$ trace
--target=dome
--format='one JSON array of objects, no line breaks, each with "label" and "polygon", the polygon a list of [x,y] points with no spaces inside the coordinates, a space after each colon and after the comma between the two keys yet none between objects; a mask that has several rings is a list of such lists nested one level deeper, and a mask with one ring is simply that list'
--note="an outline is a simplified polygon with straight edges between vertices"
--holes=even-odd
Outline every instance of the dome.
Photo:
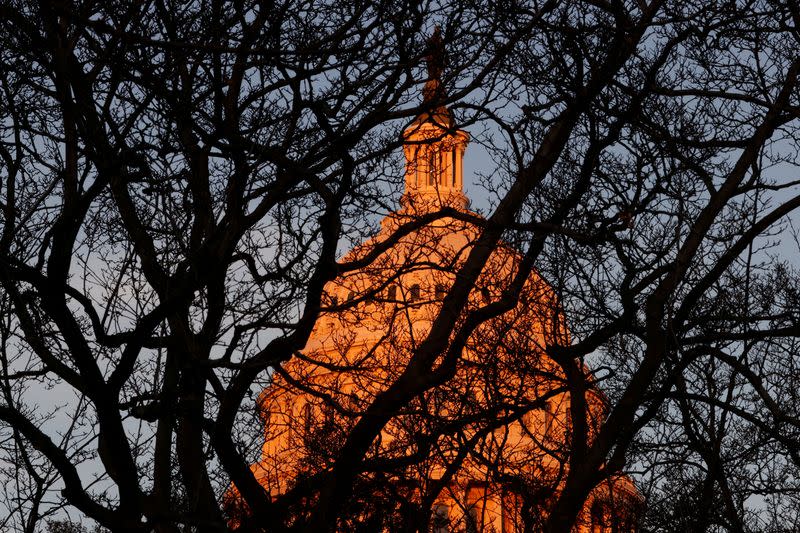
[{"label": "dome", "polygon": [[[569,460],[570,419],[568,390],[563,371],[547,354],[547,346],[569,343],[569,333],[553,289],[534,272],[526,278],[515,307],[478,325],[455,360],[440,356],[419,378],[428,389],[394,415],[370,448],[354,490],[353,508],[342,512],[342,530],[356,529],[359,522],[372,520],[375,530],[396,531],[414,507],[426,514],[433,531],[523,531],[546,518],[546,505],[560,489]],[[288,493],[299,483],[331,470],[340,448],[366,408],[407,370],[420,342],[425,339],[460,268],[480,235],[483,219],[469,210],[463,191],[463,154],[470,136],[439,121],[441,110],[420,116],[405,132],[406,189],[401,208],[382,221],[380,233],[348,253],[341,262],[355,267],[325,286],[322,312],[304,349],[275,372],[271,383],[258,398],[265,425],[265,440],[261,461],[251,467],[262,485],[275,497]],[[503,243],[494,250],[478,278],[459,320],[500,300],[520,267],[520,253]],[[597,489],[583,512],[586,527],[620,514],[606,511],[612,496],[622,494],[625,501],[639,501],[634,485],[626,477],[617,477]],[[606,411],[603,395],[589,383],[589,439]],[[431,214],[446,206],[450,215],[421,224],[420,214]],[[313,508],[305,500],[288,514],[301,517]]]},{"label": "dome", "polygon": [[[403,486],[425,494],[431,492],[428,485],[447,478],[446,487],[435,496],[430,508],[451,531],[466,530],[469,519],[475,521],[475,531],[523,531],[522,498],[541,492],[555,493],[563,480],[564,466],[568,463],[569,397],[563,372],[546,354],[546,346],[568,342],[568,333],[553,290],[535,273],[527,279],[516,307],[477,328],[453,367],[437,360],[431,372],[442,380],[388,423],[366,461],[400,465],[380,471],[392,480],[388,487],[364,474],[361,490],[374,498],[375,492]],[[442,301],[481,230],[471,220],[478,215],[464,211],[465,218],[443,218],[407,234],[363,267],[340,277],[326,285],[325,308],[303,351],[276,372],[273,382],[261,395],[260,404],[266,422],[263,458],[253,469],[271,494],[285,494],[298,481],[332,468],[338,450],[364,409],[399,378],[441,308]],[[519,267],[520,255],[509,246],[500,246],[492,255],[472,291],[465,313],[498,301]],[[402,210],[389,217],[376,237],[351,251],[342,261],[356,262],[379,251],[400,225],[418,217]],[[590,410],[592,419],[598,422],[605,412],[602,394],[590,390]],[[385,506],[392,496],[384,494],[378,500]],[[625,477],[616,486],[633,487]],[[447,471],[458,462],[456,473]]]}]

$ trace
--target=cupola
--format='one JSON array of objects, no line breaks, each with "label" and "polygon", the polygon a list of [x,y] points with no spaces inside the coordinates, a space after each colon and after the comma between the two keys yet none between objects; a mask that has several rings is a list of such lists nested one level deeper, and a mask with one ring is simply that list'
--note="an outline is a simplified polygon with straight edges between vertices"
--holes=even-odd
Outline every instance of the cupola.
[{"label": "cupola", "polygon": [[443,103],[447,97],[441,81],[441,76],[444,66],[444,50],[438,26],[428,43],[429,51],[426,58],[428,74],[428,78],[423,90],[423,112],[403,131],[404,150],[406,161],[405,186],[405,200],[414,205],[450,206],[464,208],[469,204],[463,192],[463,158],[470,134],[455,128],[455,123],[452,113]]}]

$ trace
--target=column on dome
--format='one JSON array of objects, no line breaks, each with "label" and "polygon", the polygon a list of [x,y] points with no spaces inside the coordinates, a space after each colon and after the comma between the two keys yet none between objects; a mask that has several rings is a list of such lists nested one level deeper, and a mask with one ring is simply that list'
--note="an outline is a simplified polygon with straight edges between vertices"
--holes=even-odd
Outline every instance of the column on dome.
[{"label": "column on dome", "polygon": [[442,162],[442,170],[440,180],[442,185],[445,185],[449,187],[454,187],[453,160],[452,154],[453,152],[453,147],[445,145],[441,153],[440,154]]},{"label": "column on dome", "polygon": [[459,145],[455,146],[455,154],[456,152],[455,161],[455,187],[459,190],[463,190],[463,159],[465,151],[466,143]]},{"label": "column on dome", "polygon": [[425,185],[428,187],[436,187],[438,184],[439,160],[438,155],[438,151],[434,145],[428,144],[425,148],[426,159],[425,160],[427,167],[425,171],[426,175]]},{"label": "column on dome", "polygon": [[419,187],[421,174],[419,166],[419,155],[420,145],[414,145],[406,144],[404,147],[404,153],[406,161],[405,180],[406,186],[406,190],[414,189]]}]

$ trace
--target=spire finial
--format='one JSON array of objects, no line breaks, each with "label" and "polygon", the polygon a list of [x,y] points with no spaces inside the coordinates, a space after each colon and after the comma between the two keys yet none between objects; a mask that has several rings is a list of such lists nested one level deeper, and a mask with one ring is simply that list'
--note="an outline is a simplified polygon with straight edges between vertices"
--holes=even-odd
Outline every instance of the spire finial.
[{"label": "spire finial", "polygon": [[437,24],[427,42],[427,52],[426,58],[429,79],[440,79],[443,70],[445,65],[445,50],[441,35],[441,29]]},{"label": "spire finial", "polygon": [[423,89],[423,98],[424,102],[429,102],[442,99],[445,97],[441,82],[441,76],[446,63],[446,53],[443,41],[441,35],[441,29],[437,24],[427,42],[427,52],[425,59],[427,64],[428,78]]}]

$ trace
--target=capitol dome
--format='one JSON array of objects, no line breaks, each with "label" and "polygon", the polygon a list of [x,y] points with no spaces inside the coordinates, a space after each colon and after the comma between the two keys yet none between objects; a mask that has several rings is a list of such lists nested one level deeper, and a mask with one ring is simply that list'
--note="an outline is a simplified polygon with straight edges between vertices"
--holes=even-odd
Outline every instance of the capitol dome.
[{"label": "capitol dome", "polygon": [[[388,423],[370,449],[354,490],[352,508],[342,512],[341,530],[397,531],[409,520],[426,523],[429,531],[536,531],[565,478],[570,452],[569,394],[563,371],[547,354],[547,346],[568,344],[570,336],[553,289],[535,273],[526,278],[516,307],[480,324],[470,337],[463,352],[450,359],[441,356],[420,379],[429,381],[428,390],[406,405]],[[271,383],[258,398],[266,432],[262,459],[251,467],[262,485],[274,498],[293,490],[296,485],[331,469],[341,446],[365,409],[406,370],[419,344],[425,338],[460,268],[481,232],[482,218],[470,211],[463,190],[463,157],[470,135],[455,128],[452,115],[446,107],[435,106],[405,129],[406,187],[400,209],[383,219],[380,233],[347,254],[341,262],[359,266],[326,285],[322,312],[305,348],[275,372]],[[618,512],[612,501],[639,502],[635,487],[621,475],[597,488],[586,504],[578,531],[633,531],[635,512]],[[521,255],[509,245],[501,245],[494,250],[477,281],[461,318],[500,300],[520,267]],[[589,435],[605,413],[604,396],[589,383]],[[287,515],[306,516],[314,506],[305,498]],[[426,99],[431,98],[439,84],[434,75],[426,86]],[[449,217],[435,217],[446,206]]]}]

